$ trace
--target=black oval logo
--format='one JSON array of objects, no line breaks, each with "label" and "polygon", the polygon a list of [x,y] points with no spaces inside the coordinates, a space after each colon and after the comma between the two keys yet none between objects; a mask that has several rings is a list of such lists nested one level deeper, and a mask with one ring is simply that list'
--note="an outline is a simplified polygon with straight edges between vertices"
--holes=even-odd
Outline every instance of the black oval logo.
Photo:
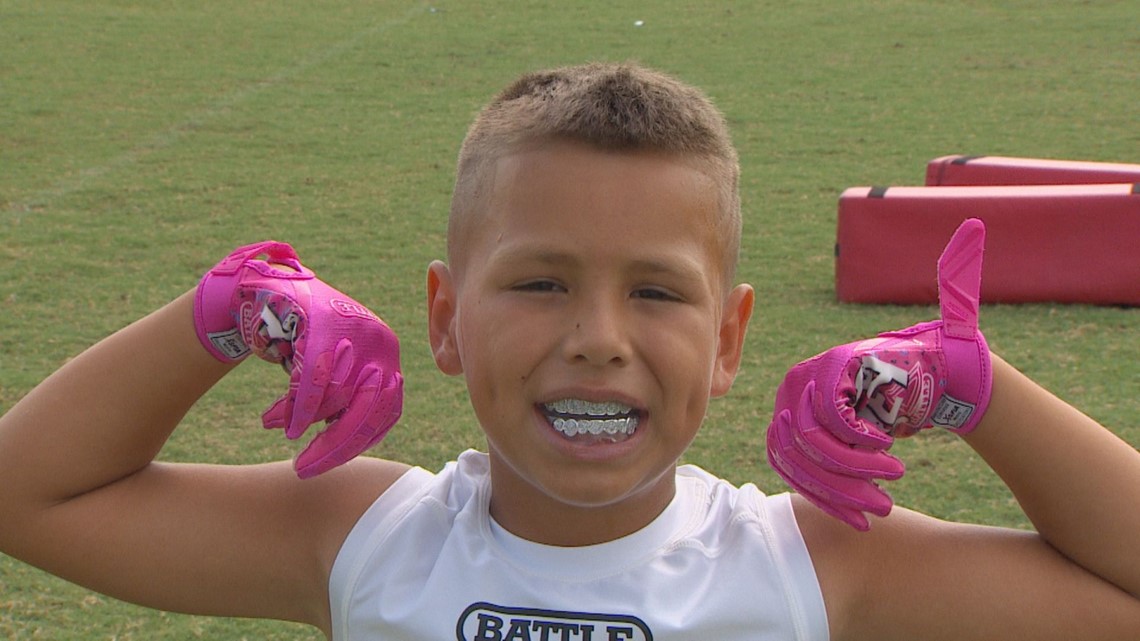
[{"label": "black oval logo", "polygon": [[479,602],[471,605],[463,612],[457,624],[456,641],[652,641],[653,637],[647,625],[636,616],[573,612],[499,606],[491,603]]}]

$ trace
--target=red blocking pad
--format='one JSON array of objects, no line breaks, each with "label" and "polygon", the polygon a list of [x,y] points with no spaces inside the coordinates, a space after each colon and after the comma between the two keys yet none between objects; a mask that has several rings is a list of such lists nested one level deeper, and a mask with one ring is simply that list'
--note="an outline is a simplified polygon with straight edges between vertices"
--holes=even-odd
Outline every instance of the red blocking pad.
[{"label": "red blocking pad", "polygon": [[1023,158],[1012,157],[951,155],[933,159],[927,163],[925,185],[932,186],[1087,184],[1102,183],[1140,183],[1140,164],[1133,164]]},{"label": "red blocking pad", "polygon": [[1096,184],[1092,185],[928,187],[855,187],[845,190],[839,199],[836,253],[836,288],[839,301],[865,303],[930,304],[937,303],[936,264],[943,248],[961,221],[976,216],[986,223],[987,235],[982,281],[982,303],[1053,302],[1140,306],[1140,184]]}]

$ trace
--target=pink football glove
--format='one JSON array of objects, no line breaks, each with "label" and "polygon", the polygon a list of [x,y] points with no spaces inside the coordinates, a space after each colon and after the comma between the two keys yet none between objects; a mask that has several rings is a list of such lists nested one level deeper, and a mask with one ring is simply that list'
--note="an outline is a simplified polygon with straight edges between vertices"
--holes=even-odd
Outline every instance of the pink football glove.
[{"label": "pink football glove", "polygon": [[264,360],[281,364],[290,375],[289,390],[265,411],[262,418],[265,428],[283,428],[287,439],[298,439],[312,423],[324,420],[328,424],[293,461],[298,477],[310,478],[348,461],[380,441],[402,413],[403,381],[400,371],[398,339],[391,329],[367,308],[323,282],[302,265],[290,244],[267,241],[238,248],[205,274],[197,288],[194,310],[195,329],[204,347],[217,359],[227,363],[240,360],[252,352]]},{"label": "pink football glove", "polygon": [[833,348],[793,367],[778,388],[774,417],[767,434],[768,461],[788,484],[821,509],[862,531],[870,527],[864,511],[884,517],[892,508],[892,498],[878,487],[876,479],[893,480],[903,476],[904,464],[886,452],[894,440],[937,425],[963,435],[975,428],[989,402],[991,386],[991,363],[988,347],[977,326],[985,228],[981,221],[971,218],[958,227],[937,264],[941,319]]}]

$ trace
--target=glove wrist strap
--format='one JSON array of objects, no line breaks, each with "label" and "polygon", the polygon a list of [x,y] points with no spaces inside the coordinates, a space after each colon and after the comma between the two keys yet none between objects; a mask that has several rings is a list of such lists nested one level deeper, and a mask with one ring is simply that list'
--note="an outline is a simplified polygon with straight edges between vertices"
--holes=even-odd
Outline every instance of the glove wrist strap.
[{"label": "glove wrist strap", "polygon": [[[288,279],[308,279],[313,277],[312,272],[301,265],[295,252],[289,244],[274,241],[264,241],[238,248],[208,271],[199,282],[195,296],[194,313],[194,323],[197,336],[204,348],[216,359],[227,364],[243,360],[251,351],[241,335],[238,321],[233,305],[233,295],[243,276],[242,270],[250,266],[263,275]],[[266,256],[267,261],[289,267],[295,271],[273,269],[267,262],[254,260],[260,256]]]},{"label": "glove wrist strap", "polygon": [[956,337],[945,333],[942,338],[942,346],[952,378],[948,387],[944,392],[931,418],[933,424],[961,435],[969,433],[975,428],[987,409],[991,395],[992,379],[991,361],[988,346],[982,333],[974,329],[969,337]]}]

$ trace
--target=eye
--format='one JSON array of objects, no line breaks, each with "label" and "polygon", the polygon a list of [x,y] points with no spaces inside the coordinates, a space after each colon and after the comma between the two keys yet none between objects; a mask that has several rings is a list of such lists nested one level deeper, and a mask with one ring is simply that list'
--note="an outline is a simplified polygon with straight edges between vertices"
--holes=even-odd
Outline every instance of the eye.
[{"label": "eye", "polygon": [[678,302],[682,300],[681,297],[670,291],[659,287],[646,287],[633,290],[635,291],[630,295],[634,298],[653,301],[672,302]]},{"label": "eye", "polygon": [[513,290],[523,292],[549,293],[563,292],[567,290],[557,282],[550,280],[538,279],[540,280],[527,281],[516,285],[512,287]]}]

